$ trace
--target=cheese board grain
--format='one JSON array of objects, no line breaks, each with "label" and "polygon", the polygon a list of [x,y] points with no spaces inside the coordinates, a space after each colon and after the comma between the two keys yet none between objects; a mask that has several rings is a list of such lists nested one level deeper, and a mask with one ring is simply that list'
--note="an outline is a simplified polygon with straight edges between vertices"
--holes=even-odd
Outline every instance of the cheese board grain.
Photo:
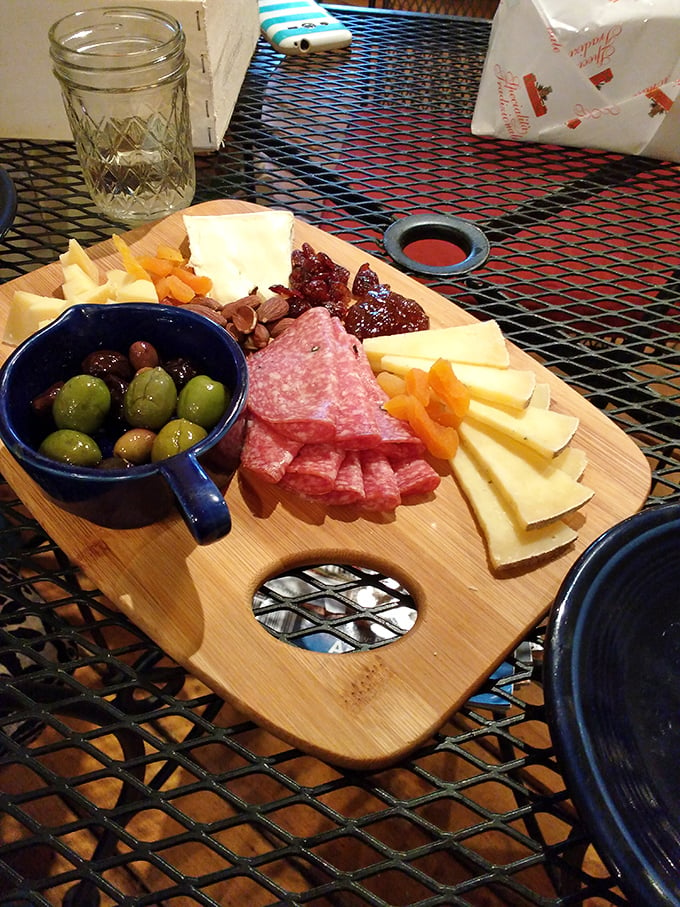
[{"label": "cheese board grain", "polygon": [[[248,716],[295,746],[338,765],[367,770],[393,763],[435,732],[548,609],[566,572],[586,546],[608,528],[638,510],[647,498],[651,479],[648,462],[633,441],[583,397],[518,348],[510,345],[510,366],[535,369],[538,380],[551,386],[553,409],[579,418],[575,444],[589,455],[584,482],[596,492],[591,502],[567,520],[578,532],[578,542],[553,559],[534,568],[524,567],[501,577],[490,572],[481,535],[453,478],[446,474],[435,494],[425,500],[401,506],[393,513],[364,515],[350,507],[327,511],[237,475],[226,492],[234,524],[230,536],[206,547],[196,546],[178,515],[143,529],[117,531],[101,528],[60,510],[38,489],[3,447],[0,453],[0,471],[46,530],[93,582],[166,652]],[[271,636],[252,615],[252,598],[260,584],[290,567],[325,563],[356,564],[374,568],[401,581],[414,597],[419,616],[413,629],[400,639],[374,651],[333,655],[299,649]],[[402,273],[324,231],[297,220],[294,244],[309,243],[355,273],[365,261],[397,292],[416,298],[429,314],[433,328],[474,321],[468,313]],[[154,254],[159,242],[188,249],[181,213],[124,234],[134,253]],[[0,317],[5,321],[14,289],[22,288],[40,294],[56,294],[62,273],[56,262],[0,287]],[[192,207],[188,214],[226,214],[262,210],[243,201],[217,200]],[[112,241],[87,250],[103,269],[121,266]],[[12,349],[3,343],[1,354],[3,362]]]}]

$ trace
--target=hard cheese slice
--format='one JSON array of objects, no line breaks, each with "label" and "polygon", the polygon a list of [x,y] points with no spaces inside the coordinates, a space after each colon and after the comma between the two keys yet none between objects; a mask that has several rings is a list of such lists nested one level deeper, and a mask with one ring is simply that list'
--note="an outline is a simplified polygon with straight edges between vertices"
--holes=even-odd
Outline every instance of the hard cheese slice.
[{"label": "hard cheese slice", "polygon": [[410,356],[430,360],[442,358],[457,362],[483,365],[500,368],[507,368],[509,364],[509,355],[504,337],[496,321],[487,321],[452,327],[370,338],[363,340],[363,347],[374,370],[382,370],[381,360],[384,355]]},{"label": "hard cheese slice", "polygon": [[488,555],[492,568],[496,570],[535,561],[564,548],[576,539],[577,533],[563,522],[558,520],[539,528],[526,530],[518,524],[516,518],[491,477],[483,471],[464,447],[460,447],[451,463],[455,475],[475,515],[486,542]]},{"label": "hard cheese slice", "polygon": [[198,275],[210,277],[213,283],[211,294],[218,302],[227,303],[242,298],[256,289],[265,297],[271,294],[270,287],[277,285],[287,286],[291,270],[291,259],[293,240],[293,216],[291,212],[274,209],[255,213],[209,216],[183,216],[190,247],[190,263]]},{"label": "hard cheese slice", "polygon": [[73,302],[83,299],[96,292],[99,288],[99,283],[91,278],[78,264],[68,264],[62,267],[63,273],[63,281],[62,288],[64,299]]},{"label": "hard cheese slice", "polygon": [[555,465],[553,460],[542,457],[524,445],[516,442],[486,426],[475,425],[465,419],[458,429],[462,445],[474,459],[493,479],[499,491],[524,529],[536,528],[554,521],[580,508],[592,497],[593,491],[582,485],[566,472]]},{"label": "hard cheese slice", "polygon": [[551,401],[551,391],[550,386],[546,383],[538,382],[536,385],[529,404],[530,406],[546,410],[549,409]]},{"label": "hard cheese slice", "polygon": [[468,417],[506,434],[515,440],[524,444],[546,457],[554,456],[564,449],[570,441],[578,426],[578,418],[550,410],[530,406],[520,412],[509,410],[474,399],[470,401]]},{"label": "hard cheese slice", "polygon": [[577,481],[583,476],[587,465],[587,456],[584,450],[568,447],[552,460],[553,465],[560,469]]}]

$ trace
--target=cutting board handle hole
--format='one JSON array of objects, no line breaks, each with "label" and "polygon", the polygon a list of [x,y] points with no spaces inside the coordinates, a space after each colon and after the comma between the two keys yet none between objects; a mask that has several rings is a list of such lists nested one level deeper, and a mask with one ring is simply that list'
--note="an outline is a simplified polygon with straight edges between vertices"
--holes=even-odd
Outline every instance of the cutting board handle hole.
[{"label": "cutting board handle hole", "polygon": [[417,606],[411,593],[397,580],[363,566],[324,563],[293,568],[267,579],[256,591],[252,605],[255,618],[274,636],[288,644],[309,650],[334,654],[368,650],[381,647],[402,637],[414,627],[417,617]]}]

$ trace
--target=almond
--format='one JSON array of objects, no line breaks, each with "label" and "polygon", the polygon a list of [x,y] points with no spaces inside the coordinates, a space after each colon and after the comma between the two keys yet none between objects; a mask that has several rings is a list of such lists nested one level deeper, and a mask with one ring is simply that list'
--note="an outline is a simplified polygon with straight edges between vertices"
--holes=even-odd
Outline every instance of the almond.
[{"label": "almond", "polygon": [[221,308],[221,312],[227,319],[231,319],[236,311],[243,306],[249,306],[254,309],[258,307],[262,301],[260,297],[250,295],[225,304]]},{"label": "almond", "polygon": [[188,310],[193,311],[206,317],[222,326],[227,326],[227,319],[220,313],[207,306],[193,303],[187,303],[182,305],[182,308]]},{"label": "almond", "polygon": [[289,327],[295,323],[295,319],[293,318],[284,317],[273,324],[269,328],[271,337],[273,338],[277,337]]},{"label": "almond", "polygon": [[236,342],[240,344],[243,340],[243,336],[232,323],[228,322],[225,326],[226,331],[231,335]]},{"label": "almond", "polygon": [[218,312],[222,311],[222,304],[210,297],[196,294],[191,301],[192,304],[204,306]]},{"label": "almond", "polygon": [[270,331],[264,324],[258,323],[254,329],[251,336],[255,347],[259,349],[267,345],[270,339]]},{"label": "almond", "polygon": [[254,308],[249,305],[242,305],[231,314],[231,319],[236,328],[243,333],[248,334],[252,332],[257,324],[258,319]]},{"label": "almond", "polygon": [[277,321],[288,315],[289,309],[289,304],[286,298],[280,295],[275,295],[265,300],[259,307],[257,314],[258,321],[264,324]]}]

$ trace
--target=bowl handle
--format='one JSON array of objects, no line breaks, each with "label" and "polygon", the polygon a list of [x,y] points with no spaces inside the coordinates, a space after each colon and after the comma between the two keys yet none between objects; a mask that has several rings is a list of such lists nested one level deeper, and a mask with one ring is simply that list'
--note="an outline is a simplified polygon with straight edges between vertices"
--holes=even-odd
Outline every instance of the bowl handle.
[{"label": "bowl handle", "polygon": [[230,532],[231,526],[231,516],[227,503],[216,485],[198,462],[195,456],[189,455],[170,457],[158,465],[162,474],[173,492],[179,511],[197,543],[201,545],[212,543]]}]

